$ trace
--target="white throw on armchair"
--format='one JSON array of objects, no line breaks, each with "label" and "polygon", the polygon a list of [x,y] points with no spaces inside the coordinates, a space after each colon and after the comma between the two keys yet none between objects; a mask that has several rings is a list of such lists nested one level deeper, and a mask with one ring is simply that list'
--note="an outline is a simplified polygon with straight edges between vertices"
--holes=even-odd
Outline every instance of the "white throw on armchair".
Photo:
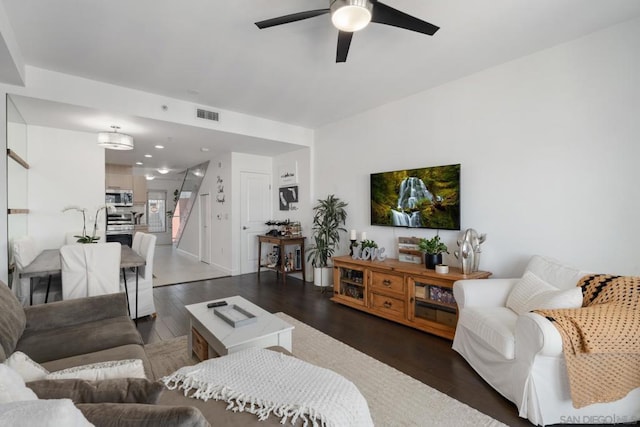
[{"label": "white throw on armchair", "polygon": [[[141,256],[145,258],[146,264],[138,268],[139,270],[137,300],[137,318],[155,314],[156,312],[153,296],[153,262],[157,237],[152,234],[137,232],[134,239],[134,244],[132,248]],[[136,318],[136,278],[135,271],[125,271],[125,275],[120,282],[120,290],[125,291],[125,277],[131,318]]]},{"label": "white throw on armchair", "polygon": [[[478,374],[503,396],[516,404],[520,416],[537,425],[564,423],[606,424],[614,422],[629,422],[640,419],[640,388],[636,388],[623,398],[614,402],[593,404],[577,409],[573,407],[563,351],[562,338],[554,325],[544,317],[529,310],[545,308],[571,308],[562,306],[576,303],[575,288],[580,278],[590,273],[561,264],[552,259],[534,255],[529,263],[522,278],[510,279],[465,280],[456,282],[453,289],[460,313],[452,348],[462,355]],[[527,286],[531,289],[537,288],[529,300],[529,306],[522,298],[522,292]],[[546,291],[546,295],[534,293],[542,288]]]}]

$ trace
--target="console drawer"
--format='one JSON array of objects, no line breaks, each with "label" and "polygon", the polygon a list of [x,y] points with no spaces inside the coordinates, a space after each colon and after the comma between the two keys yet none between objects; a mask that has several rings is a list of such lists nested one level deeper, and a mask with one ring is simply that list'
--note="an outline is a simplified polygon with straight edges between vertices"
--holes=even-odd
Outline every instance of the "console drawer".
[{"label": "console drawer", "polygon": [[385,290],[390,291],[401,294],[404,294],[404,277],[401,275],[381,273],[382,272],[372,271],[371,276],[372,277],[371,282],[372,290]]},{"label": "console drawer", "polygon": [[385,315],[400,318],[405,318],[405,310],[406,306],[404,300],[401,299],[375,293],[371,293],[371,309],[379,312]]}]

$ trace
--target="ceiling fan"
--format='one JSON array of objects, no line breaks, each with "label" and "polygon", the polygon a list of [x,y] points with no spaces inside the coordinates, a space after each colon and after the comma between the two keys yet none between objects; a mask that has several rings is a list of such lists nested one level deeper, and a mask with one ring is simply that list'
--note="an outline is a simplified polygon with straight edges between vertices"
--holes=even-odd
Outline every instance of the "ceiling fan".
[{"label": "ceiling fan", "polygon": [[384,4],[376,0],[330,0],[330,8],[305,11],[256,22],[258,28],[263,29],[306,19],[330,13],[333,25],[339,30],[337,46],[336,62],[346,62],[350,45],[354,32],[362,29],[371,22],[393,26],[429,35],[435,34],[439,27],[407,14]]}]

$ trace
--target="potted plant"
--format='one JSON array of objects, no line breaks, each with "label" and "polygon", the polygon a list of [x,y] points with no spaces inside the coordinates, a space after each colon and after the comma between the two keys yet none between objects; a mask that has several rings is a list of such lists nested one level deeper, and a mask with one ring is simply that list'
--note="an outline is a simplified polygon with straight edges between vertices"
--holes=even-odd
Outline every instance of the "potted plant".
[{"label": "potted plant", "polygon": [[318,286],[330,286],[332,283],[332,272],[328,264],[335,251],[339,246],[340,232],[346,232],[346,229],[340,225],[346,224],[347,213],[344,208],[348,205],[332,194],[323,200],[318,200],[318,204],[313,209],[314,213],[312,231],[312,237],[314,244],[309,248],[307,258],[314,268],[314,284]]},{"label": "potted plant", "polygon": [[447,246],[441,241],[439,235],[437,235],[430,239],[422,238],[419,243],[419,250],[425,254],[425,262],[426,268],[431,269],[435,269],[435,265],[442,264],[442,253],[449,253]]}]

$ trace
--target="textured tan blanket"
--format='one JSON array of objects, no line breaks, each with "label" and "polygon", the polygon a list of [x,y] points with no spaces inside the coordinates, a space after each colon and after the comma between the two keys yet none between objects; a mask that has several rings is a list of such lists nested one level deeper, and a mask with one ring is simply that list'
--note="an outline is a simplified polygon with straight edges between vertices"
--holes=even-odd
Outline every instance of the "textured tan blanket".
[{"label": "textured tan blanket", "polygon": [[552,321],[562,336],[564,353],[567,367],[573,406],[579,408],[598,402],[610,402],[622,398],[635,388],[640,387],[640,277],[626,277],[606,275],[593,275],[583,277],[577,285],[582,287],[583,299],[583,307],[578,309],[535,310]]}]

